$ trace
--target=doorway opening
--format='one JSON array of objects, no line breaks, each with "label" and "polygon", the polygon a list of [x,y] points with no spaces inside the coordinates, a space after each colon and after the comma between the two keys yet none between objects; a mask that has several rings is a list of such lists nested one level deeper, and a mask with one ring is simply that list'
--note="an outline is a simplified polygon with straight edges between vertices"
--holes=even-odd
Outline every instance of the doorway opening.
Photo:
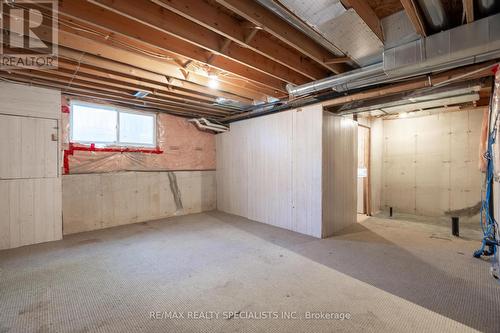
[{"label": "doorway opening", "polygon": [[358,124],[358,147],[357,188],[357,211],[358,215],[363,215],[358,217],[358,220],[363,219],[363,216],[367,217],[372,215],[371,208],[371,193],[370,170],[370,145],[371,147],[370,138],[370,128],[362,124]]}]

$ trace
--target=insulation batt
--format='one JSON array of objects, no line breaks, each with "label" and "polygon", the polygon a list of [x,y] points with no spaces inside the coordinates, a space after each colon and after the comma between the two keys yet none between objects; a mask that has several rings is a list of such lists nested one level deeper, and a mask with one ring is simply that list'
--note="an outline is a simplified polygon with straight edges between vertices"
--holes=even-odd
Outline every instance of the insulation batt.
[{"label": "insulation batt", "polygon": [[[157,113],[157,146],[163,153],[155,154],[128,152],[108,152],[74,151],[73,155],[69,155],[69,174],[84,173],[95,173],[125,171],[152,171],[175,170],[215,170],[215,136],[211,133],[199,131],[194,124],[188,122],[186,118],[179,117],[163,113]],[[62,150],[69,149],[69,138],[70,114],[62,113]],[[63,97],[63,105],[68,105],[68,99]]]}]

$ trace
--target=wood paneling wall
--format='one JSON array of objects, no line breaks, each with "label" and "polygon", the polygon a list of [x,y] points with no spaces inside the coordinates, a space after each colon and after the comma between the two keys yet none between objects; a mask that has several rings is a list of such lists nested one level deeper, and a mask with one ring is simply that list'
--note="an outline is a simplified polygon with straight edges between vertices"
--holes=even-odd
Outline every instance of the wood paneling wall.
[{"label": "wood paneling wall", "polygon": [[357,189],[357,134],[358,126],[356,122],[350,119],[333,115],[326,112],[323,121],[323,237],[327,237],[344,228],[351,224],[356,223]]},{"label": "wood paneling wall", "polygon": [[0,83],[0,249],[12,248],[25,245],[60,239],[62,238],[61,187],[61,182],[58,165],[59,159],[58,151],[59,123],[61,111],[61,99],[59,91],[7,83]]},{"label": "wood paneling wall", "polygon": [[[217,206],[219,210],[238,215],[257,221],[317,237],[330,235],[323,232],[322,211],[322,187],[323,151],[324,140],[341,140],[344,145],[352,144],[355,151],[355,141],[351,142],[334,132],[325,139],[322,132],[333,128],[323,128],[323,110],[321,104],[233,123],[230,131],[216,136],[217,152]],[[335,156],[339,158],[347,158],[347,156],[335,151]],[[354,196],[355,205],[355,182],[353,187],[349,190]],[[355,218],[355,207],[350,214]],[[352,168],[355,173],[356,167],[353,163]],[[336,181],[335,186],[341,183]],[[332,200],[341,200],[336,197]]]},{"label": "wood paneling wall", "polygon": [[61,215],[61,187],[60,178],[40,178],[36,179],[22,179],[0,180],[0,249],[5,249],[60,239],[62,238]]},{"label": "wood paneling wall", "polygon": [[25,85],[0,82],[0,114],[6,114],[40,118],[55,119],[59,120],[61,112],[61,96],[60,91],[56,90],[29,86]]},{"label": "wood paneling wall", "polygon": [[[58,143],[57,139],[58,129],[57,120],[19,116],[0,115],[0,179],[31,178],[53,178],[58,176]],[[54,140],[51,135],[55,135]]]},{"label": "wood paneling wall", "polygon": [[[178,172],[132,172],[68,175],[63,176],[63,226],[64,234],[68,234],[99,229],[151,220],[212,210],[216,209],[216,187],[214,171],[180,171]],[[178,196],[176,201],[174,194]]]},{"label": "wood paneling wall", "polygon": [[293,141],[293,186],[294,230],[305,234],[322,237],[322,215],[321,211],[322,203],[322,134],[322,128],[323,116],[322,106],[318,105],[297,110],[294,114]]}]

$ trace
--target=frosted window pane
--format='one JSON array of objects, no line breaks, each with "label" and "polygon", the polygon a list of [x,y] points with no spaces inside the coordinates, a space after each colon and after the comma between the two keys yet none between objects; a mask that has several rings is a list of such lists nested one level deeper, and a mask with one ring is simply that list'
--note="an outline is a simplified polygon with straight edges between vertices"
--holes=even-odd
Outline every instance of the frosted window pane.
[{"label": "frosted window pane", "polygon": [[72,110],[73,123],[72,124],[72,135],[73,141],[80,142],[103,143],[112,143],[116,141],[117,136],[116,132],[117,118],[117,111],[106,109],[102,109],[94,107],[81,105],[73,105]]},{"label": "frosted window pane", "polygon": [[155,129],[155,120],[154,116],[150,115],[143,115],[130,113],[126,113],[120,112],[120,143],[136,144],[143,145],[154,145]]}]

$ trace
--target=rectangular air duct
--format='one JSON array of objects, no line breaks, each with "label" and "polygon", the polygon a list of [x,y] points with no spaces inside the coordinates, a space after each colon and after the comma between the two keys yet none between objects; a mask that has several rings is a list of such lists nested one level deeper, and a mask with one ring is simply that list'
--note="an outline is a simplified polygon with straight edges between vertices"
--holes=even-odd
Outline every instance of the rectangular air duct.
[{"label": "rectangular air duct", "polygon": [[445,31],[399,46],[384,51],[383,58],[383,62],[384,72],[389,76],[394,77],[409,74],[413,75],[420,72],[425,73],[432,71],[448,69],[492,59],[500,56],[500,13],[456,28]]}]

